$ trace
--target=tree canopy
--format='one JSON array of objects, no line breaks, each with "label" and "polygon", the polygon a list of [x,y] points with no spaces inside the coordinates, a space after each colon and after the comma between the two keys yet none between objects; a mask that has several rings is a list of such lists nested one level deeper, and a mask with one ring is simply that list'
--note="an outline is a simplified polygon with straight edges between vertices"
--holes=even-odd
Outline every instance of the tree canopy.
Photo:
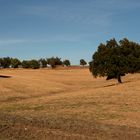
[{"label": "tree canopy", "polygon": [[53,68],[54,68],[58,65],[62,65],[62,63],[61,58],[56,57],[52,57],[47,59],[47,64],[48,64]]},{"label": "tree canopy", "polygon": [[80,59],[80,65],[84,66],[88,64],[87,63],[84,59]]},{"label": "tree canopy", "polygon": [[17,58],[5,57],[2,58],[0,58],[0,68],[31,68],[33,69],[44,68],[48,67],[46,66],[49,65],[53,68],[54,68],[58,65],[63,65],[70,66],[70,61],[66,59],[67,60],[61,61],[61,58],[57,57],[43,58],[41,58],[37,60],[38,59],[26,60],[21,61]]},{"label": "tree canopy", "polygon": [[119,83],[121,83],[121,76],[122,76],[128,73],[132,73],[139,72],[140,70],[140,46],[139,44],[128,40],[129,39],[124,38],[118,42],[114,39],[112,39],[106,42],[106,44],[101,43],[98,47],[97,51],[93,54],[92,60],[89,64],[90,67],[89,68],[93,75],[93,76],[97,77],[98,76],[107,76],[107,79],[116,78],[117,78]]},{"label": "tree canopy", "polygon": [[0,58],[0,67],[5,68],[9,68],[11,64],[11,58],[9,57],[2,57],[4,58]]},{"label": "tree canopy", "polygon": [[68,66],[72,65],[71,64],[70,61],[66,59],[66,60],[63,61],[63,65]]},{"label": "tree canopy", "polygon": [[11,67],[14,68],[18,68],[19,65],[21,65],[21,63],[19,59],[15,58],[11,58]]},{"label": "tree canopy", "polygon": [[40,67],[44,68],[47,67],[47,60],[43,58],[39,59],[38,61],[40,65]]}]

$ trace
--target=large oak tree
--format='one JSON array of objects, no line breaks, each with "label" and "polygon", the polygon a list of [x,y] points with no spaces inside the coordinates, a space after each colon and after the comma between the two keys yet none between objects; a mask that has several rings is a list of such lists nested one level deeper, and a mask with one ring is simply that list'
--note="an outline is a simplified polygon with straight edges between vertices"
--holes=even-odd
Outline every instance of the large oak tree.
[{"label": "large oak tree", "polygon": [[97,51],[93,54],[92,61],[88,64],[90,64],[90,70],[95,77],[100,76],[107,76],[107,80],[113,78],[119,79],[118,80],[118,82],[121,83],[121,76],[122,76],[128,73],[132,73],[139,72],[140,70],[140,45],[137,43],[130,41],[129,40],[125,38],[125,39],[119,41],[119,43],[114,39],[112,39],[106,42],[106,44],[101,43],[98,47]]}]

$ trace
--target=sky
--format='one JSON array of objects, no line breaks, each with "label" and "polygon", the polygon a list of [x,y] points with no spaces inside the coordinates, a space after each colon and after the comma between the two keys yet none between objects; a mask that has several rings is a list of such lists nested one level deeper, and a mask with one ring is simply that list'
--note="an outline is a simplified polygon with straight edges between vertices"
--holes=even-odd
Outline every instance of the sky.
[{"label": "sky", "polygon": [[140,0],[0,0],[0,57],[16,57],[22,60],[25,59],[31,59],[48,58],[53,56],[55,57],[57,56],[63,59],[69,59],[72,64],[79,64],[79,60],[83,58],[88,62],[92,59],[92,56],[95,51],[100,43],[104,43],[108,40],[114,38],[118,41],[124,38],[140,43]]}]

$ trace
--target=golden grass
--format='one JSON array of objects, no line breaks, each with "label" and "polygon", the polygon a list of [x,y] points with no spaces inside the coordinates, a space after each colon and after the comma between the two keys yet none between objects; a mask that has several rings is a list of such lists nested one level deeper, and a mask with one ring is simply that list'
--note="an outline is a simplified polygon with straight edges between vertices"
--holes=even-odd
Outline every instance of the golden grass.
[{"label": "golden grass", "polygon": [[[0,78],[0,124],[1,130],[0,128],[1,139],[5,139],[11,137],[14,139],[39,139],[39,137],[42,139],[125,139],[140,139],[139,129],[140,131],[140,74],[127,75],[122,78],[124,84],[117,84],[116,80],[105,81],[105,78],[93,78],[88,69],[74,69],[50,70],[46,69],[34,70],[25,70],[21,69],[13,70],[8,69],[4,70],[0,70],[1,74],[11,76],[11,78]],[[27,126],[28,132],[24,130]]]}]

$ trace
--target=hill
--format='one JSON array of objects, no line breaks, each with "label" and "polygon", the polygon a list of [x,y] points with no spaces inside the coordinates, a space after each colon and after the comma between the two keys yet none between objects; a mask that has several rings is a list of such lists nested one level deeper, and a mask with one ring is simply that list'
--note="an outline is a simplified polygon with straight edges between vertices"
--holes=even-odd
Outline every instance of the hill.
[{"label": "hill", "polygon": [[123,84],[117,84],[116,80],[105,81],[106,78],[93,78],[88,69],[63,69],[59,70],[41,69],[37,70],[15,69],[8,69],[0,70],[1,77],[0,82],[0,139],[4,140],[9,139],[32,139],[36,140],[40,139],[55,140],[61,140],[65,139],[72,140],[91,140],[95,139],[102,140],[106,139],[109,140],[122,140],[126,139],[129,140],[140,139],[140,74],[128,74],[122,78]]}]

